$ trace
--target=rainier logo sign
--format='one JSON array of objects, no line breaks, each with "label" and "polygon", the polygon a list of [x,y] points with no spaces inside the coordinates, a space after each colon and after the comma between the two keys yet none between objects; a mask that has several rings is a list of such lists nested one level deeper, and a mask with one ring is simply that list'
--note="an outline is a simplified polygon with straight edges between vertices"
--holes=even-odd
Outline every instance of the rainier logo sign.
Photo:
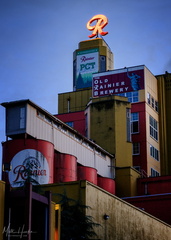
[{"label": "rainier logo sign", "polygon": [[[91,31],[93,31],[91,35],[87,36],[90,38],[94,38],[92,37],[98,36],[98,34],[99,34],[103,36],[107,34],[108,34],[108,32],[104,32],[103,29],[108,23],[108,20],[106,16],[102,15],[96,15],[90,19],[87,24],[87,29]],[[95,21],[96,20],[97,20],[96,24],[93,26],[91,26],[91,23]]]},{"label": "rainier logo sign", "polygon": [[33,181],[39,184],[48,184],[49,182],[49,173],[50,175],[49,169],[49,165],[47,160],[43,154],[39,151],[35,149],[25,149],[20,151],[13,157],[11,161],[12,171],[9,172],[9,181],[11,186],[14,187],[21,187],[28,177],[28,173],[29,173]]}]

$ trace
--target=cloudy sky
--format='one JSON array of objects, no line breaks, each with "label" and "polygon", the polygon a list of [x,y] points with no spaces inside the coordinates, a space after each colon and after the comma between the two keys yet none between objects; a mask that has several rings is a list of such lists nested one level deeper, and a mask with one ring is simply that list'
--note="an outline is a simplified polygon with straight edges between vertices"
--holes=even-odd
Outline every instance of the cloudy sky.
[{"label": "cloudy sky", "polygon": [[[84,1],[76,0],[1,0],[0,5],[0,103],[8,101],[12,101],[24,99],[29,99],[47,110],[53,114],[57,113],[57,103],[58,93],[72,91],[72,69],[73,51],[78,48],[78,42],[88,40],[88,35],[92,34],[86,28],[86,24],[95,14],[103,14],[108,17],[109,23],[104,29],[110,33],[104,37],[114,54],[114,67],[115,69],[140,65],[144,64],[154,75],[162,74],[166,71],[171,72],[171,19],[170,15],[171,7],[171,0],[145,0],[141,1],[133,0],[88,0]],[[0,105],[0,138],[1,142],[5,140],[5,121],[4,108]]]}]

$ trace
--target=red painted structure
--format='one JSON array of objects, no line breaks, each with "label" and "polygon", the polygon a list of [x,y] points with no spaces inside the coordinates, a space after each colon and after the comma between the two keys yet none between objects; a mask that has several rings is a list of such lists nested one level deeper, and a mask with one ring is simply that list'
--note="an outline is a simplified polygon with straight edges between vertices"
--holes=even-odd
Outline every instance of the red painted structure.
[{"label": "red painted structure", "polygon": [[[16,139],[14,140],[7,141],[3,143],[2,142],[3,151],[3,155],[2,160],[3,164],[10,164],[10,163],[15,156],[15,155],[24,150],[31,149],[35,150],[41,153],[46,159],[48,163],[49,169],[49,182],[47,183],[53,183],[54,178],[53,174],[54,164],[54,145],[51,143],[47,141],[35,139]],[[2,177],[4,181],[8,182],[7,172],[3,172]],[[14,169],[10,170],[13,171]]]},{"label": "red painted structure", "polygon": [[86,180],[92,183],[97,185],[97,170],[95,168],[83,166],[78,166],[77,169],[77,174],[78,180]]},{"label": "red painted structure", "polygon": [[134,113],[138,112],[139,114],[139,132],[134,134],[132,134],[132,142],[135,143],[137,143],[136,142],[140,144],[140,149],[141,151],[139,155],[133,155],[133,166],[140,166],[141,170],[145,170],[143,171],[147,172],[147,157],[146,140],[146,127],[145,110],[145,102],[140,102],[136,103],[132,103],[131,106],[131,113]]},{"label": "red painted structure", "polygon": [[171,193],[171,176],[160,176],[158,177],[143,178],[137,179],[138,196],[139,195],[151,195],[156,194]]},{"label": "red painted structure", "polygon": [[[35,139],[15,139],[2,143],[3,149],[3,162],[4,166],[8,168],[11,164],[15,157],[15,164],[13,164],[14,167],[12,170],[8,169],[4,170],[2,174],[2,178],[5,182],[10,183],[12,187],[16,187],[12,184],[18,183],[18,181],[24,180],[26,176],[22,172],[25,165],[24,162],[26,158],[31,157],[29,160],[34,162],[36,158],[41,161],[40,157],[43,157],[44,160],[42,161],[41,166],[43,164],[45,169],[45,162],[47,162],[49,169],[49,179],[48,183],[55,183],[75,181],[82,180],[86,180],[98,186],[111,193],[111,194],[115,194],[115,181],[112,179],[100,176],[97,176],[97,169],[91,167],[85,166],[77,166],[77,159],[75,156],[68,154],[57,152],[54,149],[54,145],[47,141]],[[9,176],[10,171],[13,171],[12,180],[10,180],[10,174]],[[21,166],[22,170],[18,170],[14,175],[14,170],[15,168],[20,169]],[[33,171],[39,171],[39,166]],[[34,156],[32,156],[32,152],[29,151],[34,150]],[[39,184],[48,184],[46,182]]]},{"label": "red painted structure", "polygon": [[73,128],[83,135],[85,136],[85,118],[84,111],[81,111],[77,112],[67,113],[55,115],[55,117],[56,117],[65,123],[72,122],[73,124]]},{"label": "red painted structure", "polygon": [[159,219],[171,225],[171,207],[170,209],[171,203],[171,193],[167,193],[163,194],[149,195],[135,197],[127,198],[122,199],[137,207],[141,209]]},{"label": "red painted structure", "polygon": [[98,176],[97,181],[98,179],[97,183],[98,181],[98,186],[111,193],[111,194],[115,194],[115,181],[113,179],[104,177]]},{"label": "red painted structure", "polygon": [[171,203],[171,176],[160,176],[158,177],[153,177],[137,179],[138,183],[137,185],[138,193],[138,194],[142,196],[138,196],[127,198],[122,198],[126,201],[139,208],[167,223],[171,225],[171,207],[170,209]]},{"label": "red painted structure", "polygon": [[75,156],[68,154],[58,153],[60,152],[55,152],[54,165],[54,182],[56,183],[60,182],[77,181],[77,159]]}]

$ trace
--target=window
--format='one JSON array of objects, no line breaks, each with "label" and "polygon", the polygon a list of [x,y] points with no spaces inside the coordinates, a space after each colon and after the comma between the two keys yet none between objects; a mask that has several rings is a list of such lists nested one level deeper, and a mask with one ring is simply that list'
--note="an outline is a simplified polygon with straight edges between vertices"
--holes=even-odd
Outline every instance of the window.
[{"label": "window", "polygon": [[139,95],[138,91],[132,91],[134,92],[129,92],[118,94],[118,96],[122,96],[127,97],[129,102],[134,103],[139,101]]},{"label": "window", "polygon": [[45,121],[49,123],[52,123],[51,119],[49,117],[45,116]]},{"label": "window", "polygon": [[155,111],[158,112],[158,103],[159,102],[155,101]]},{"label": "window", "polygon": [[105,154],[101,152],[101,156],[105,159],[106,158],[106,154]]},{"label": "window", "polygon": [[52,124],[52,120],[50,119],[51,118],[38,111],[37,112],[38,117],[39,117],[49,123]]},{"label": "window", "polygon": [[21,107],[20,110],[20,129],[24,129],[26,126],[26,108],[25,107]]},{"label": "window", "polygon": [[154,158],[155,160],[159,161],[159,152],[156,148],[151,145],[150,146],[150,156]]},{"label": "window", "polygon": [[154,108],[154,98],[152,96],[151,101],[152,108]]},{"label": "window", "polygon": [[151,104],[151,98],[150,93],[147,93],[147,103],[150,104]]},{"label": "window", "polygon": [[158,124],[156,120],[151,116],[150,117],[149,121],[150,119],[150,136],[153,138],[157,141],[158,141]]},{"label": "window", "polygon": [[139,113],[131,113],[131,133],[138,133],[139,131]]},{"label": "window", "polygon": [[42,112],[37,111],[37,115],[41,118],[44,119],[44,114],[40,113]]},{"label": "window", "polygon": [[139,155],[140,153],[140,144],[137,142],[132,144],[133,155]]},{"label": "window", "polygon": [[138,92],[139,91],[135,91],[133,92],[132,93],[132,102],[131,100],[132,103],[137,102],[139,101]]},{"label": "window", "polygon": [[70,121],[72,122],[66,122],[67,125],[71,127],[74,127],[74,122]]},{"label": "window", "polygon": [[152,168],[151,169],[151,177],[154,177],[159,176],[159,172]]},{"label": "window", "polygon": [[133,166],[134,168],[135,169],[140,172],[141,170],[140,166]]},{"label": "window", "polygon": [[157,112],[158,112],[158,102],[153,98],[155,97],[152,97],[150,93],[147,93],[147,102],[150,106],[151,105],[152,108]]},{"label": "window", "polygon": [[55,128],[60,128],[60,125],[54,122],[53,124]]}]

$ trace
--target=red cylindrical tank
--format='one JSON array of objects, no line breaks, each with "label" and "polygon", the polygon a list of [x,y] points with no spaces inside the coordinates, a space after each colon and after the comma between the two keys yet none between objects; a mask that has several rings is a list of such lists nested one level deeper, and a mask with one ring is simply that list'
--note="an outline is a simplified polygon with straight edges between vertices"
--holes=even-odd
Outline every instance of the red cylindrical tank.
[{"label": "red cylindrical tank", "polygon": [[97,185],[97,170],[95,168],[84,166],[78,166],[77,169],[77,174],[78,180],[86,180],[92,183]]},{"label": "red cylindrical tank", "polygon": [[[8,181],[10,182],[11,186],[15,187],[20,186],[19,182],[25,181],[27,177],[28,169],[30,169],[31,173],[31,178],[35,180],[35,184],[44,184],[53,183],[54,156],[54,145],[47,141],[35,139],[18,139],[14,140],[7,141],[2,144],[3,148],[3,166],[11,165],[11,169],[8,173]],[[8,172],[4,172],[3,179],[7,173]],[[7,181],[6,177],[4,180]],[[34,185],[33,181],[32,182]]]},{"label": "red cylindrical tank", "polygon": [[73,155],[56,152],[55,153],[55,160],[54,165],[55,163],[54,172],[54,182],[64,182],[73,181],[77,181],[77,158],[74,156]]},{"label": "red cylindrical tank", "polygon": [[115,180],[110,178],[99,176],[98,177],[98,186],[109,192],[113,194],[115,194]]}]

